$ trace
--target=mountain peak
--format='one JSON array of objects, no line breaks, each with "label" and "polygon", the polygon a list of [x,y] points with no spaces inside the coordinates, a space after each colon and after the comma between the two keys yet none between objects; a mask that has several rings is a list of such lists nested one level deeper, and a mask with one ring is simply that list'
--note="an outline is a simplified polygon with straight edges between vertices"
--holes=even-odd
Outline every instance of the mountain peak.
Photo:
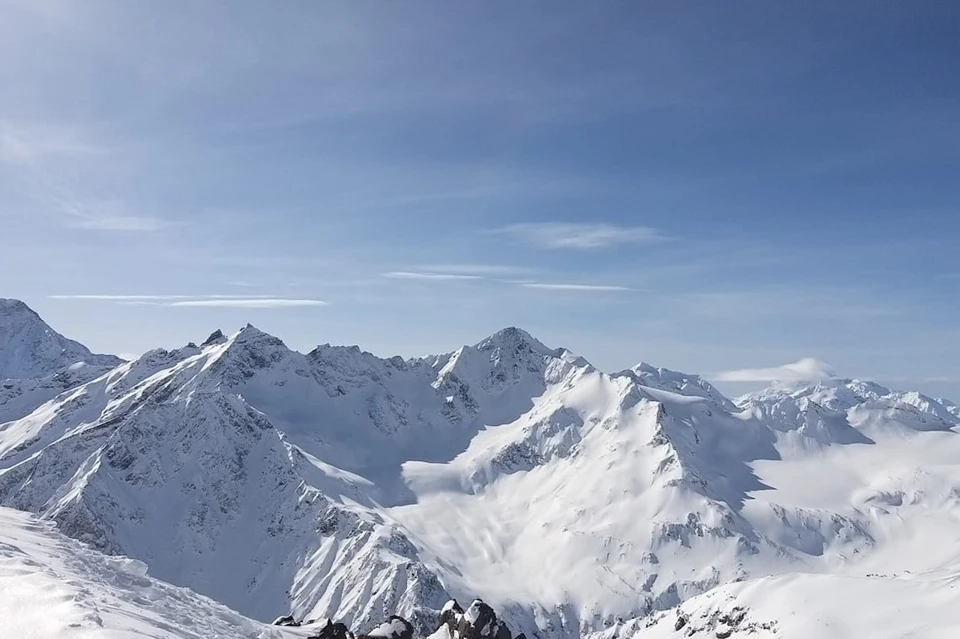
[{"label": "mountain peak", "polygon": [[80,362],[101,366],[116,366],[123,361],[113,356],[93,354],[84,346],[57,333],[34,311],[22,301],[15,299],[0,298],[0,379],[13,378],[28,379],[42,377]]},{"label": "mountain peak", "polygon": [[280,339],[259,329],[248,322],[234,337],[234,340],[240,342],[248,342],[265,338],[271,340],[282,342]]},{"label": "mountain peak", "polygon": [[642,361],[631,368],[619,374],[629,376],[641,385],[660,389],[688,396],[700,397],[713,401],[727,410],[736,410],[735,404],[711,384],[698,375],[689,374],[651,365]]},{"label": "mountain peak", "polygon": [[480,352],[505,347],[514,348],[518,350],[529,350],[541,355],[552,356],[558,356],[559,350],[550,349],[526,331],[515,326],[511,326],[500,330],[478,343],[476,347]]},{"label": "mountain peak", "polygon": [[659,368],[652,365],[646,362],[642,361],[631,368],[634,373],[641,374],[645,373],[650,374],[656,374],[659,372]]},{"label": "mountain peak", "polygon": [[23,312],[28,312],[37,315],[30,307],[20,300],[11,298],[0,298],[0,312],[6,313]]}]

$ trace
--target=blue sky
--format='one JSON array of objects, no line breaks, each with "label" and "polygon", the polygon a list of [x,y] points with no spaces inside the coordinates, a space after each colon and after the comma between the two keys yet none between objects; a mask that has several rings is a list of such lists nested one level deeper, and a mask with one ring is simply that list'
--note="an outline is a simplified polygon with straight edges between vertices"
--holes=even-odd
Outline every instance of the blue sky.
[{"label": "blue sky", "polygon": [[[611,2],[65,2],[0,0],[0,294],[25,299],[57,328],[97,349],[128,353],[200,340],[216,327],[233,330],[249,321],[303,350],[317,343],[356,343],[380,355],[443,352],[509,325],[523,326],[549,345],[569,347],[609,371],[644,361],[727,380],[725,391],[781,373],[763,370],[812,357],[839,373],[960,398],[960,264],[956,247],[960,234],[960,7],[948,2],[667,3]],[[808,362],[782,374],[818,373],[822,365]]]}]

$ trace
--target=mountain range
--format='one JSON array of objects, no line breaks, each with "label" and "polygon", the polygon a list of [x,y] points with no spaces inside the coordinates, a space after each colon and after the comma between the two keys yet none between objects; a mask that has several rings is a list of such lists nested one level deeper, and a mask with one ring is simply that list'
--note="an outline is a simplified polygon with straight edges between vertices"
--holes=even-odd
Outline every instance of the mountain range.
[{"label": "mountain range", "polygon": [[[564,348],[549,348],[519,328],[506,328],[472,345],[432,357],[381,359],[357,347],[322,345],[304,355],[251,325],[173,350],[156,349],[132,361],[96,354],[57,333],[21,301],[1,300],[0,314],[0,505],[32,513],[96,552],[129,558],[148,568],[151,577],[200,594],[261,623],[287,613],[299,618],[335,618],[354,628],[372,627],[395,613],[410,619],[421,634],[432,632],[445,601],[482,596],[511,627],[542,638],[678,636],[695,628],[721,636],[743,633],[814,632],[826,637],[846,623],[819,592],[853,593],[848,614],[860,624],[891,624],[864,613],[873,600],[922,601],[934,608],[927,620],[959,603],[960,563],[960,408],[948,401],[840,377],[808,385],[778,386],[730,400],[703,378],[643,364],[609,374]],[[788,602],[824,612],[807,620],[824,626],[797,626]],[[956,631],[947,621],[935,621],[935,632]]]}]

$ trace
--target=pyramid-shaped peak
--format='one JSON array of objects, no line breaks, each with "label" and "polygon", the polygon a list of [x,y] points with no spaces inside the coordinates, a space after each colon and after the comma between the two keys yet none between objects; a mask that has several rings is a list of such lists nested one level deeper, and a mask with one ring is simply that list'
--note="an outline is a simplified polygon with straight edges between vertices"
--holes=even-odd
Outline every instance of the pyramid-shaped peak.
[{"label": "pyramid-shaped peak", "polygon": [[30,310],[28,306],[23,301],[12,298],[0,298],[0,310]]},{"label": "pyramid-shaped peak", "polygon": [[248,322],[237,334],[238,337],[244,337],[248,339],[263,336],[273,337],[273,336],[261,330],[252,324]]},{"label": "pyramid-shaped peak", "polygon": [[557,356],[560,351],[549,348],[526,331],[517,327],[512,326],[499,330],[476,345],[477,349],[483,351],[498,348],[509,348],[519,350],[531,351],[541,355]]},{"label": "pyramid-shaped peak", "polygon": [[40,377],[81,362],[92,365],[113,367],[122,363],[120,359],[110,355],[93,354],[84,346],[57,333],[34,311],[21,300],[0,298],[0,379],[14,378],[27,379]]},{"label": "pyramid-shaped peak", "polygon": [[43,322],[37,313],[21,300],[9,298],[0,298],[0,316],[9,317],[21,317],[25,318],[30,317],[38,321]]},{"label": "pyramid-shaped peak", "polygon": [[286,348],[285,343],[279,338],[259,329],[253,325],[249,323],[238,332],[226,339],[224,343],[228,342],[232,346],[239,346],[254,347],[258,348],[262,346],[275,348],[279,347]]}]

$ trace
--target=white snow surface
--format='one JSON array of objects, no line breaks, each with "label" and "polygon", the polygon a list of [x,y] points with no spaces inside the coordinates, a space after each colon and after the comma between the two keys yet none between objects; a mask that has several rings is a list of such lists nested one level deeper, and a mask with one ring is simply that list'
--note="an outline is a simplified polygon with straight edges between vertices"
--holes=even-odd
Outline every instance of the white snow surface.
[{"label": "white snow surface", "polygon": [[746,585],[774,574],[782,592],[862,585],[894,594],[914,587],[897,581],[877,586],[867,574],[921,575],[960,564],[960,440],[956,405],[917,393],[892,391],[870,382],[830,379],[808,387],[776,387],[732,401],[700,377],[642,364],[611,376],[564,349],[551,349],[514,327],[451,353],[419,359],[380,359],[355,347],[321,346],[306,355],[290,350],[278,339],[249,326],[232,335],[173,351],[154,351],[50,397],[0,425],[0,502],[58,522],[63,532],[107,552],[143,560],[157,578],[198,591],[262,622],[290,612],[298,618],[331,617],[366,632],[394,613],[410,619],[420,631],[435,629],[435,615],[447,600],[483,597],[512,628],[545,638],[637,629],[678,604],[712,606],[709,592],[728,592],[755,606],[759,596]]},{"label": "white snow surface", "polygon": [[307,635],[308,629],[280,629],[247,619],[204,596],[156,580],[147,575],[147,566],[133,559],[103,555],[79,542],[59,534],[52,523],[39,520],[29,514],[0,507],[0,636],[12,639],[195,639],[293,639]]},{"label": "white snow surface", "polygon": [[604,631],[589,635],[589,639],[676,639],[693,636],[763,639],[902,639],[911,638],[934,639],[954,639],[960,635],[960,573],[955,570],[939,570],[921,574],[852,576],[823,574],[816,575],[795,573],[768,577],[726,585],[687,600],[676,609],[618,625]]},{"label": "white snow surface", "polygon": [[397,619],[393,619],[384,622],[372,630],[368,632],[365,636],[370,638],[387,639],[401,636],[406,629],[403,623]]}]

